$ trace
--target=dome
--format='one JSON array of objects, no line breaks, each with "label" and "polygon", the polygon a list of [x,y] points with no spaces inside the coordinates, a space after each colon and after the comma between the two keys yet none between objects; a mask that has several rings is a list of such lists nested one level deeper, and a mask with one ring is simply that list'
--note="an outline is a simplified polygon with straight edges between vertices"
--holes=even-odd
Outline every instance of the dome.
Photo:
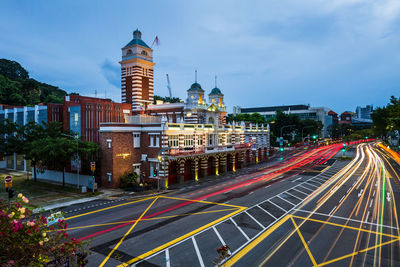
[{"label": "dome", "polygon": [[205,91],[200,87],[202,86],[198,83],[196,82],[192,84],[189,90],[198,90]]},{"label": "dome", "polygon": [[133,38],[136,39],[141,39],[141,33],[137,28],[133,33]]},{"label": "dome", "polygon": [[215,87],[216,88],[213,88],[210,94],[210,95],[213,94],[222,94],[221,90],[219,88]]}]

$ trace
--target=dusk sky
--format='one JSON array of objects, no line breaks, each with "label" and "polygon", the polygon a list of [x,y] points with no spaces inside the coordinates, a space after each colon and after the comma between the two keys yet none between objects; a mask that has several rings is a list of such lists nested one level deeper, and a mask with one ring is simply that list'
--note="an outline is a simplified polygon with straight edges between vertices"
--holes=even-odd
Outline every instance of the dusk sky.
[{"label": "dusk sky", "polygon": [[155,95],[168,96],[166,73],[170,76],[173,95],[185,99],[187,90],[194,81],[194,70],[198,69],[198,81],[207,93],[214,87],[214,76],[218,75],[218,86],[225,95],[225,101],[230,113],[234,105],[248,107],[299,104],[328,107],[338,112],[346,110],[354,111],[356,106],[370,104],[381,106],[387,104],[391,95],[400,96],[400,0],[371,1],[367,0],[241,1],[28,1],[2,0],[0,4],[0,57],[17,61],[28,70],[31,76],[39,81],[55,85],[69,92],[77,92],[83,95],[93,96],[96,88],[98,97],[106,97],[121,102],[119,61],[121,57],[121,50],[132,38],[132,32],[137,28],[142,31],[142,39],[150,46],[157,34],[161,45],[154,46],[155,76]]}]

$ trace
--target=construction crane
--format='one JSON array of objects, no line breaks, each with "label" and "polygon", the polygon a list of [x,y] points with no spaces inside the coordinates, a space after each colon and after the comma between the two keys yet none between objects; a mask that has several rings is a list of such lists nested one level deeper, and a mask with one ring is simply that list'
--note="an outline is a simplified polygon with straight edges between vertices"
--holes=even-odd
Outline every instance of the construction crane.
[{"label": "construction crane", "polygon": [[170,75],[166,74],[167,80],[167,87],[169,91],[169,95],[171,99],[172,98],[172,94],[170,82],[169,76]]}]

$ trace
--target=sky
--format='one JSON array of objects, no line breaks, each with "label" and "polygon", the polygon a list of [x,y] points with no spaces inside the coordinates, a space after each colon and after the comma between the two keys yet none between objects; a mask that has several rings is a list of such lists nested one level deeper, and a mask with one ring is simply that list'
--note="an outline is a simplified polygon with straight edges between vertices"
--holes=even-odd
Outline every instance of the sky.
[{"label": "sky", "polygon": [[198,69],[198,81],[208,94],[214,86],[214,77],[217,76],[217,84],[223,93],[229,113],[233,106],[250,107],[303,104],[309,104],[315,107],[325,106],[339,113],[346,110],[355,111],[356,106],[371,104],[378,106],[386,105],[391,95],[400,96],[400,1],[396,0],[313,0],[245,1],[241,0],[183,1],[118,1],[87,0],[83,1],[1,0],[0,5],[0,57],[17,61],[29,71],[31,78],[57,86],[69,92],[77,92],[83,95],[103,97],[111,98],[117,102],[121,102],[120,73],[121,48],[132,39],[132,33],[137,27],[142,33],[142,39],[150,46],[157,35],[161,44],[154,47],[155,74],[154,83],[155,95],[168,96],[166,73],[170,77],[173,96],[187,99],[186,91],[194,81],[194,71]]}]

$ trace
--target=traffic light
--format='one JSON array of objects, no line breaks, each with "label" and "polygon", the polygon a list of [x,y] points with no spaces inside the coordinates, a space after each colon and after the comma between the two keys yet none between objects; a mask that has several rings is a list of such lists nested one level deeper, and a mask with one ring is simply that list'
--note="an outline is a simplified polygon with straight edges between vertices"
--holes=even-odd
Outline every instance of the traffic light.
[{"label": "traffic light", "polygon": [[284,151],[284,148],[282,147],[280,147],[280,151]]},{"label": "traffic light", "polygon": [[312,139],[317,139],[317,135],[314,135],[313,134]]},{"label": "traffic light", "polygon": [[158,170],[154,170],[153,175],[153,177],[157,177],[158,175]]},{"label": "traffic light", "polygon": [[346,143],[343,143],[343,148],[347,147],[346,146]]},{"label": "traffic light", "polygon": [[14,194],[15,191],[11,188],[9,188],[8,191],[8,197],[9,199],[13,198]]}]

